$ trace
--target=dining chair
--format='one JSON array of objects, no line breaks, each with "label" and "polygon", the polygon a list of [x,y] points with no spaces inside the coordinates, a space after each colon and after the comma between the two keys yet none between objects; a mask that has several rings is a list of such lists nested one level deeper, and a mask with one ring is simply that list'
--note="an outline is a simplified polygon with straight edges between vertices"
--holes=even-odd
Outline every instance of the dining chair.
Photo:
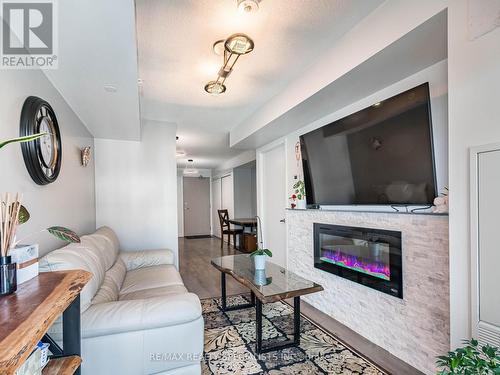
[{"label": "dining chair", "polygon": [[221,231],[221,248],[223,248],[224,239],[224,235],[227,234],[228,236],[228,246],[230,246],[230,242],[231,234],[233,237],[233,244],[236,249],[236,239],[237,235],[243,233],[243,229],[239,229],[231,228],[229,221],[229,215],[227,209],[221,209],[217,210],[219,218]]}]

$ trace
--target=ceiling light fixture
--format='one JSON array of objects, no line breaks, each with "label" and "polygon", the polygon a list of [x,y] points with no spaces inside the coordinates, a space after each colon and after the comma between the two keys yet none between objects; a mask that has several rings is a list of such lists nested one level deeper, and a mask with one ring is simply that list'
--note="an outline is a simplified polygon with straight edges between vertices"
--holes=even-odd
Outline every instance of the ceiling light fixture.
[{"label": "ceiling light fixture", "polygon": [[208,82],[204,87],[205,91],[211,94],[223,94],[226,90],[225,81],[232,71],[240,56],[251,52],[254,48],[254,43],[252,39],[246,35],[241,33],[237,34],[234,34],[225,40],[216,41],[213,46],[213,49],[216,54],[223,55],[223,64],[218,73],[218,76],[216,80]]},{"label": "ceiling light fixture", "polygon": [[[198,170],[194,168],[194,163],[193,159],[189,159],[188,162],[188,163],[185,168],[183,173],[186,174],[198,174],[199,172]],[[188,167],[189,164],[189,169]]]},{"label": "ceiling light fixture", "polygon": [[186,156],[186,152],[182,150],[177,150],[176,153],[176,157],[181,157]]},{"label": "ceiling light fixture", "polygon": [[237,7],[239,12],[242,13],[254,13],[254,12],[258,11],[261,0],[237,0]]}]

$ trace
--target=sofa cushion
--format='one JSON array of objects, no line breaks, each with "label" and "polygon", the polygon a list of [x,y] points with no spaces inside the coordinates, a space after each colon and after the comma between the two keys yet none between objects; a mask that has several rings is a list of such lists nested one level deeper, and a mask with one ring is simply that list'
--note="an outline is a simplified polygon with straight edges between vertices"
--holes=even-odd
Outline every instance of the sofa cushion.
[{"label": "sofa cushion", "polygon": [[83,236],[80,243],[72,243],[60,249],[51,252],[47,254],[40,260],[39,265],[40,272],[59,271],[63,270],[82,269],[92,273],[92,277],[82,290],[80,296],[81,312],[85,311],[90,305],[92,299],[100,288],[104,280],[105,274],[105,267],[100,255],[101,251],[95,247],[94,241],[87,236]]},{"label": "sofa cushion", "polygon": [[109,302],[118,300],[119,293],[125,277],[126,273],[126,267],[124,263],[121,259],[118,259],[113,267],[106,272],[104,280],[102,285],[92,300],[91,304],[95,304]]},{"label": "sofa cushion", "polygon": [[157,266],[140,268],[130,271],[128,271],[119,294],[121,295],[153,288],[158,288],[179,285],[179,286],[184,286],[181,276],[173,265],[159,265]]},{"label": "sofa cushion", "polygon": [[[95,304],[82,314],[81,326],[82,330],[82,338],[116,334],[126,332],[151,329],[181,324],[193,321],[200,318],[202,312],[200,302],[196,295],[188,293],[170,295],[168,298],[160,297],[136,300],[118,301],[107,303]],[[165,340],[170,339],[165,336]]]},{"label": "sofa cushion", "polygon": [[176,294],[188,293],[187,289],[181,285],[170,285],[172,286],[161,287],[148,289],[140,290],[133,292],[122,294],[118,297],[120,301],[125,300],[131,300],[152,298],[171,295]]},{"label": "sofa cushion", "polygon": [[93,234],[88,236],[98,243],[98,245],[101,251],[102,259],[104,261],[105,269],[108,270],[114,265],[118,256],[119,249],[120,247],[118,239],[116,235],[112,229],[108,227],[101,227]]},{"label": "sofa cushion", "polygon": [[122,251],[119,256],[125,263],[128,271],[140,268],[149,267],[159,265],[174,264],[174,256],[172,251],[167,249],[156,249],[156,250]]},{"label": "sofa cushion", "polygon": [[61,270],[82,269],[91,272],[93,276],[89,282],[83,289],[81,293],[81,312],[85,311],[90,305],[92,300],[103,284],[106,273],[115,263],[118,255],[119,244],[115,234],[110,228],[104,227],[96,231],[94,234],[82,236],[80,243],[72,243],[60,249],[51,252],[46,255],[40,260],[39,265],[40,272],[57,271]]}]

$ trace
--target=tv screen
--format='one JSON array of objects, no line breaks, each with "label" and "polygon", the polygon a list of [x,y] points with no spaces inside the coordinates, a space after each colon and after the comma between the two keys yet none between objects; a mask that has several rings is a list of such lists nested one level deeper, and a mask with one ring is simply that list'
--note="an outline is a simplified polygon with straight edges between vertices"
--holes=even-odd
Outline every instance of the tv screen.
[{"label": "tv screen", "polygon": [[436,194],[429,88],[428,83],[425,83],[301,136],[300,139],[307,203],[318,205],[369,205],[373,204],[388,205],[399,204],[406,205],[424,205],[431,204]]}]

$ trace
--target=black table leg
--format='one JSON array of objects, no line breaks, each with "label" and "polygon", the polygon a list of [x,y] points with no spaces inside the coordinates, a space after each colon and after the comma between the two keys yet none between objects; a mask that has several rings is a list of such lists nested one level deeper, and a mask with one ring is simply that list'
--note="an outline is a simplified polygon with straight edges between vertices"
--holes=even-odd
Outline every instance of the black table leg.
[{"label": "black table leg", "polygon": [[298,297],[294,297],[294,342],[297,347],[300,343],[300,296],[296,296]]},{"label": "black table leg", "polygon": [[[63,313],[63,356],[69,356],[74,355],[81,356],[81,336],[80,313],[80,297],[79,294]],[[78,368],[74,374],[80,375],[82,369]]]},{"label": "black table leg", "polygon": [[255,306],[255,296],[253,292],[251,290],[251,301],[252,302],[243,304],[232,306],[227,306],[227,302],[226,281],[226,274],[223,272],[221,272],[221,307],[223,312],[253,307]]},{"label": "black table leg", "polygon": [[264,346],[262,340],[262,303],[258,298],[256,301],[256,355],[282,349],[290,347],[297,346],[300,344],[300,297],[294,297],[293,313],[294,327],[294,336],[293,340],[289,340],[278,342],[272,342]]},{"label": "black table leg", "polygon": [[255,303],[256,311],[256,354],[258,355],[262,353],[262,302],[258,299],[256,299],[256,305]]},{"label": "black table leg", "polygon": [[221,281],[222,305],[222,310],[225,311],[226,311],[227,306],[226,287],[226,274],[223,272],[221,272]]}]

